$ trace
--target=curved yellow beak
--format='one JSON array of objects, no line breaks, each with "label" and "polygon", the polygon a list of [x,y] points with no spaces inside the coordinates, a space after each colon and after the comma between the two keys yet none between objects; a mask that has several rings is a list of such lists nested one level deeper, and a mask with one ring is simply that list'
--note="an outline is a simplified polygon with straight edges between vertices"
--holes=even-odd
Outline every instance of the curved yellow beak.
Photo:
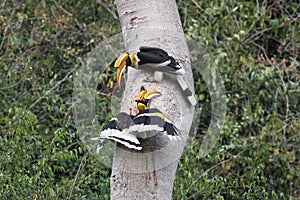
[{"label": "curved yellow beak", "polygon": [[115,61],[114,66],[116,69],[117,67],[117,82],[119,87],[121,83],[122,74],[123,75],[126,71],[127,66],[131,66],[131,67],[135,68],[139,65],[138,64],[136,57],[132,54],[124,53]]},{"label": "curved yellow beak", "polygon": [[114,67],[117,68],[117,83],[119,87],[120,87],[122,75],[123,75],[126,69],[127,65],[127,59],[129,58],[129,54],[125,53],[126,54],[122,54],[115,62]]},{"label": "curved yellow beak", "polygon": [[140,92],[136,100],[135,100],[137,103],[137,108],[139,111],[147,109],[148,105],[149,102],[152,98],[157,97],[162,95],[163,94],[158,91],[154,90],[148,91],[143,87],[142,87]]},{"label": "curved yellow beak", "polygon": [[149,100],[155,97],[161,96],[162,94],[162,93],[156,90],[152,90],[148,91],[143,87],[142,87],[138,97],[136,100],[137,101]]}]

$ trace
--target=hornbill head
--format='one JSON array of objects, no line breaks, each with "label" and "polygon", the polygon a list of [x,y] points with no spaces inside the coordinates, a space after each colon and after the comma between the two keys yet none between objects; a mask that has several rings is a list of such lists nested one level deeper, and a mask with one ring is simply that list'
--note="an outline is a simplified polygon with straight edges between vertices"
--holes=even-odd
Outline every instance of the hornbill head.
[{"label": "hornbill head", "polygon": [[161,96],[162,94],[161,92],[154,90],[147,91],[142,85],[138,98],[135,100],[137,103],[137,107],[139,111],[147,109],[149,101],[153,98],[156,97]]},{"label": "hornbill head", "polygon": [[120,87],[122,75],[124,74],[127,69],[128,66],[130,66],[134,68],[136,68],[138,65],[137,59],[136,59],[135,55],[126,53],[124,54],[123,54],[118,58],[117,59],[114,64],[114,67],[117,68],[117,82]]}]

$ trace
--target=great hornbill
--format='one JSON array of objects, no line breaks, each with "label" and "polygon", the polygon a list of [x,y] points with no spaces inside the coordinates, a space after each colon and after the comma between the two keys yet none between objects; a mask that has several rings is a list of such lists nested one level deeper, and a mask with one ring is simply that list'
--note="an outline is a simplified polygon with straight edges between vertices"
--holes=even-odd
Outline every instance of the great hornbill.
[{"label": "great hornbill", "polygon": [[166,135],[172,140],[172,139],[176,139],[181,135],[179,129],[176,128],[176,127],[159,109],[155,108],[149,108],[148,105],[149,100],[151,99],[153,94],[149,93],[143,86],[140,93],[139,98],[136,99],[137,105],[139,112],[133,119],[134,123],[129,127],[129,132],[133,134],[134,133],[136,133],[137,137],[141,137],[140,138],[149,136],[145,132],[160,132]]},{"label": "great hornbill", "polygon": [[167,135],[171,140],[176,139],[181,135],[179,130],[175,126],[159,109],[155,108],[150,108],[148,107],[150,100],[154,98],[163,95],[158,91],[154,90],[148,91],[143,87],[141,87],[141,90],[136,101],[137,105],[138,113],[137,115],[131,115],[124,112],[119,113],[118,115],[112,118],[106,126],[102,130],[99,136],[91,139],[94,140],[99,140],[100,142],[97,148],[97,152],[101,149],[107,140],[112,140],[124,145],[128,148],[137,150],[141,150],[142,148],[138,138],[144,138],[150,136],[146,133],[149,132],[162,133]]},{"label": "great hornbill", "polygon": [[128,66],[130,66],[135,69],[149,71],[154,73],[154,80],[157,82],[161,82],[163,78],[163,74],[165,73],[170,76],[176,79],[183,91],[183,93],[192,105],[196,105],[197,102],[191,90],[189,89],[187,84],[183,77],[185,75],[185,71],[174,58],[175,57],[170,56],[167,52],[162,49],[154,47],[141,46],[137,55],[127,53],[123,54],[119,57],[118,57],[114,63],[114,67],[117,68],[117,82],[120,87],[120,85],[122,76],[125,72]]}]

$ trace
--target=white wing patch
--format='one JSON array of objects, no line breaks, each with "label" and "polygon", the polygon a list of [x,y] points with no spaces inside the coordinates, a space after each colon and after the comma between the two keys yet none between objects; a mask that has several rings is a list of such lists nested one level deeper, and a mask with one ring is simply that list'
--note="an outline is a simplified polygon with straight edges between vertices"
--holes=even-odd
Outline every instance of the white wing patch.
[{"label": "white wing patch", "polygon": [[160,131],[160,132],[164,130],[164,128],[163,127],[159,127],[159,126],[155,124],[153,125],[152,125],[136,124],[134,125],[133,125],[129,127],[129,131],[130,133],[133,132],[137,132],[142,133],[140,132],[155,131]]},{"label": "white wing patch", "polygon": [[[92,138],[92,140],[100,140],[100,144],[104,144],[104,141],[102,140],[107,140],[107,139],[115,141],[131,149],[141,150],[142,148],[139,141],[136,136],[133,135],[128,133],[128,129],[124,129],[123,131],[120,131],[116,129],[112,129],[108,128],[109,129],[104,130],[101,132],[99,137]],[[103,145],[99,146],[97,149],[98,152]]]},{"label": "white wing patch", "polygon": [[171,62],[171,60],[168,60],[162,63],[150,63],[144,64],[149,66],[151,67],[155,67],[153,68],[158,67],[163,67],[169,65]]}]

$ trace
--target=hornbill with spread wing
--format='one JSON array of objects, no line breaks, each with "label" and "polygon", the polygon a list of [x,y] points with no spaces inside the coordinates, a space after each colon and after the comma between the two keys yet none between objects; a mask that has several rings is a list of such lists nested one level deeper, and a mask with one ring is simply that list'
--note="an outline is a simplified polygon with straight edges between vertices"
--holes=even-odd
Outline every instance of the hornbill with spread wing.
[{"label": "hornbill with spread wing", "polygon": [[110,121],[102,130],[99,137],[92,138],[92,140],[99,140],[100,142],[97,148],[97,152],[101,149],[107,140],[112,140],[124,145],[128,148],[137,150],[141,150],[142,148],[138,138],[144,138],[149,137],[149,132],[157,134],[157,132],[163,133],[168,136],[171,140],[179,138],[180,134],[180,130],[157,108],[149,108],[149,101],[154,98],[163,95],[158,91],[154,90],[148,91],[143,87],[141,87],[141,90],[136,101],[137,105],[138,113],[137,115],[131,115],[124,112],[119,113],[117,116],[113,117]]},{"label": "hornbill with spread wing", "polygon": [[[128,114],[124,112],[121,112],[116,116],[112,118],[106,126],[104,126],[99,136],[100,137],[95,137],[91,139],[94,140],[99,140],[100,142],[97,148],[97,152],[100,150],[108,139],[119,143],[122,144],[128,148],[137,150],[141,150],[142,148],[139,141],[135,135],[131,134],[129,128],[135,124],[135,118],[138,116]],[[140,92],[138,99],[143,101],[137,103],[137,107],[139,111],[147,107],[148,103],[149,103],[150,99],[161,95],[161,93],[155,90],[148,91],[144,89]]]}]

